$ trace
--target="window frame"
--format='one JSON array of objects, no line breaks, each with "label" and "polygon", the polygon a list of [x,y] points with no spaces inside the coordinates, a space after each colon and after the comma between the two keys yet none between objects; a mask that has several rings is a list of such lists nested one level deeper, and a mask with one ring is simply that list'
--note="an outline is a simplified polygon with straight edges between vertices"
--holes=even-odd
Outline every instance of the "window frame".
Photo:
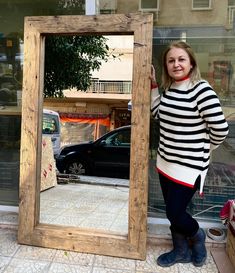
[{"label": "window frame", "polygon": [[156,12],[160,10],[160,0],[157,0],[157,7],[155,8],[142,8],[142,2],[145,0],[139,0],[139,11],[148,12],[154,12],[155,11]]},{"label": "window frame", "polygon": [[[20,165],[20,190],[18,240],[20,244],[67,250],[104,255],[145,260],[146,256],[147,224],[148,175],[149,147],[150,103],[150,92],[145,91],[149,89],[150,83],[149,76],[151,72],[153,18],[152,14],[114,14],[116,15],[72,16],[39,16],[25,17],[24,40],[24,68],[22,102],[21,160]],[[46,36],[51,34],[62,35],[133,35],[134,39],[133,60],[132,103],[131,128],[131,147],[130,166],[128,234],[93,229],[40,223],[40,189],[42,128],[43,96],[45,42]]]},{"label": "window frame", "polygon": [[211,10],[212,8],[212,0],[208,0],[209,2],[209,6],[207,7],[194,7],[194,5],[195,1],[198,1],[196,0],[192,0],[192,10],[200,11],[201,10]]}]

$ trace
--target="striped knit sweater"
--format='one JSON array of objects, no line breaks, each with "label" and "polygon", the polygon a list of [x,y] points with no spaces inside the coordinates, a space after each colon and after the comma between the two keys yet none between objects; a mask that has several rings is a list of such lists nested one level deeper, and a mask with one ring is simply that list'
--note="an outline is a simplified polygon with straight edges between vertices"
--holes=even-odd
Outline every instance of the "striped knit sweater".
[{"label": "striped knit sweater", "polygon": [[218,147],[223,141],[228,133],[228,125],[223,114],[220,103],[216,94],[208,83],[203,80],[199,82],[192,84],[189,78],[172,84],[169,89],[163,92],[161,98],[158,92],[158,88],[152,89],[151,94],[151,110],[153,117],[159,119],[160,127],[160,138],[157,159],[157,170],[161,173],[169,178],[173,181],[189,187],[193,187],[198,176],[201,175],[200,192],[202,194],[205,179],[209,164],[211,151]]}]

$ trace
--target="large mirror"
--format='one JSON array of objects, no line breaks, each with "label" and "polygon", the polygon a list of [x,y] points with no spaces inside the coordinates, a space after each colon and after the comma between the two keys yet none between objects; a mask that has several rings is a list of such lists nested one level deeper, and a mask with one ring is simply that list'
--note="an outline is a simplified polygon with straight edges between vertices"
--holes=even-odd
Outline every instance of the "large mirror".
[{"label": "large mirror", "polygon": [[[100,254],[139,259],[145,259],[146,251],[147,198],[148,166],[149,113],[150,93],[150,82],[149,77],[151,69],[152,35],[152,15],[146,14],[129,14],[123,15],[77,16],[35,17],[26,17],[25,22],[24,53],[24,80],[22,98],[22,125],[21,148],[20,191],[19,218],[18,241],[23,244]],[[128,215],[127,229],[123,232],[114,228],[110,229],[89,225],[81,226],[63,222],[51,222],[43,217],[43,199],[41,193],[41,177],[44,161],[42,148],[44,141],[41,131],[51,129],[43,124],[44,108],[44,82],[45,56],[45,41],[49,35],[98,35],[106,36],[119,35],[129,35],[133,36],[132,101],[131,126],[130,164],[128,184],[128,205],[127,209]],[[91,187],[90,196],[94,198],[94,185],[79,183],[86,190]],[[100,141],[101,146],[113,141],[111,137]],[[103,194],[104,199],[114,194],[109,191]],[[80,192],[78,199],[82,200]],[[71,164],[72,170],[75,165]],[[65,201],[65,206],[69,204]]]},{"label": "large mirror", "polygon": [[[106,36],[94,35],[79,36],[51,35],[46,37],[45,42],[44,94],[43,109],[42,140],[40,211],[40,223],[89,228],[120,233],[127,236],[128,232],[128,209],[130,165],[131,110],[127,108],[131,100],[131,94],[133,63],[133,35],[110,35]],[[88,86],[88,75],[91,80]]]}]

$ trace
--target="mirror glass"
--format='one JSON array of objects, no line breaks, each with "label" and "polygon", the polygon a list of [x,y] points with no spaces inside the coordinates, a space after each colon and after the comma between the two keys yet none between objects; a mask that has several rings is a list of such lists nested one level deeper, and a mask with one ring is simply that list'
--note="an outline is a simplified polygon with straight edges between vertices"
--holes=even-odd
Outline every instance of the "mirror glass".
[{"label": "mirror glass", "polygon": [[44,94],[42,130],[41,181],[40,204],[40,223],[104,230],[116,233],[128,234],[129,179],[130,157],[131,112],[127,105],[131,100],[132,73],[133,67],[133,36],[129,35],[105,36],[54,36],[46,36],[45,49]]}]

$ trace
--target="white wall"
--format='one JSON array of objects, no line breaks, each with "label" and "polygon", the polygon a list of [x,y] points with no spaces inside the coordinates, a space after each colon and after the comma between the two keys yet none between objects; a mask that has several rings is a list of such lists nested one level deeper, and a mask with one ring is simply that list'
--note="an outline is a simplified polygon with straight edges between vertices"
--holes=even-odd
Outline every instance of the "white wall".
[{"label": "white wall", "polygon": [[115,81],[119,80],[128,81],[132,81],[133,55],[133,36],[129,36],[121,35],[123,36],[106,36],[108,39],[107,43],[110,49],[110,52],[116,56],[120,56],[114,59],[111,55],[108,62],[102,62],[102,65],[99,71],[94,71],[91,77],[98,78],[102,81],[102,80]]}]

